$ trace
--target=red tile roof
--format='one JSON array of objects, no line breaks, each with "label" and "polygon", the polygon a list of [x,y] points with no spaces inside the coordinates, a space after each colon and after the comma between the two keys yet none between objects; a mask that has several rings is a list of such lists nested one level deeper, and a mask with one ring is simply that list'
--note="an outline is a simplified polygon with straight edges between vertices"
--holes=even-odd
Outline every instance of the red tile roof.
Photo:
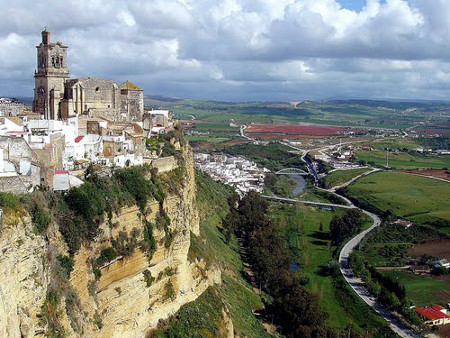
[{"label": "red tile roof", "polygon": [[450,316],[449,316],[444,313],[439,310],[441,309],[436,309],[436,306],[429,308],[415,308],[415,311],[424,317],[430,320],[435,320],[445,318],[450,318]]},{"label": "red tile roof", "polygon": [[444,307],[440,305],[436,305],[432,306],[433,309],[441,311],[439,310],[445,310],[445,307]]},{"label": "red tile roof", "polygon": [[85,136],[78,136],[77,138],[76,136],[75,143],[79,143],[84,137]]}]

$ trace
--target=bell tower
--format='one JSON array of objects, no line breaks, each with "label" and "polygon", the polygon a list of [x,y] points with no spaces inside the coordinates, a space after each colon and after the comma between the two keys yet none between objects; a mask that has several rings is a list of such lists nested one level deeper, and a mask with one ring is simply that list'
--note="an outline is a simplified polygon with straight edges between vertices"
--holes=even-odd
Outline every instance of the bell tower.
[{"label": "bell tower", "polygon": [[61,100],[64,94],[64,83],[70,76],[67,67],[67,51],[68,47],[63,45],[61,42],[52,43],[50,39],[50,32],[46,28],[42,33],[42,41],[37,47],[37,69],[34,76],[35,80],[34,98],[33,107],[35,112],[43,115],[45,119],[59,119],[61,115]]}]

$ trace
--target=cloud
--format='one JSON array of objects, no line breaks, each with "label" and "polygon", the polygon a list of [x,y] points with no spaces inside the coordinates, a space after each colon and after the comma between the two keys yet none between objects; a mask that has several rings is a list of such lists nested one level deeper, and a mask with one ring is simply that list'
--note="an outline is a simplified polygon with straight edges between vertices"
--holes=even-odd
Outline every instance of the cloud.
[{"label": "cloud", "polygon": [[249,100],[314,99],[335,97],[446,99],[450,86],[450,21],[450,3],[445,0],[367,0],[361,8],[356,10],[348,9],[336,0],[133,0],[75,0],[65,1],[51,0],[35,2],[31,8],[28,0],[0,1],[3,9],[0,13],[0,87],[1,95],[32,96],[33,74],[36,62],[35,46],[40,42],[40,32],[46,25],[52,32],[52,39],[62,41],[69,46],[69,69],[74,76],[99,76],[121,81],[128,79],[145,88],[147,94],[158,94],[227,100]]}]

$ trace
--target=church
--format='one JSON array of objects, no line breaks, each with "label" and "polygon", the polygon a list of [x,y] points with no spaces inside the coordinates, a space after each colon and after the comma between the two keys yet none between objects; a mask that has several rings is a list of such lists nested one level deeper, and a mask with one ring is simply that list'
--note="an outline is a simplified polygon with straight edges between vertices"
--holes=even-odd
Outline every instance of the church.
[{"label": "church", "polygon": [[54,43],[50,42],[50,32],[46,28],[42,33],[42,42],[37,46],[37,69],[35,73],[35,83],[33,109],[36,113],[41,114],[45,119],[54,120],[66,120],[77,115],[88,117],[102,117],[114,121],[141,121],[144,112],[143,89],[127,81],[118,86],[114,81],[101,78],[71,78],[68,69],[67,51],[68,47],[59,42]]}]

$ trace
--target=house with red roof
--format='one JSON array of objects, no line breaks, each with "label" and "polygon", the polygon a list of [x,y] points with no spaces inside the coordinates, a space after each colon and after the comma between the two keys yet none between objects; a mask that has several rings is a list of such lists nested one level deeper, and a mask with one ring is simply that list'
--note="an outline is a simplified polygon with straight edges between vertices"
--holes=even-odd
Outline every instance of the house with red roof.
[{"label": "house with red roof", "polygon": [[450,315],[448,314],[448,310],[444,307],[440,305],[435,305],[431,307],[421,307],[415,308],[415,310],[418,314],[425,322],[425,324],[432,325],[441,325],[450,324]]}]

